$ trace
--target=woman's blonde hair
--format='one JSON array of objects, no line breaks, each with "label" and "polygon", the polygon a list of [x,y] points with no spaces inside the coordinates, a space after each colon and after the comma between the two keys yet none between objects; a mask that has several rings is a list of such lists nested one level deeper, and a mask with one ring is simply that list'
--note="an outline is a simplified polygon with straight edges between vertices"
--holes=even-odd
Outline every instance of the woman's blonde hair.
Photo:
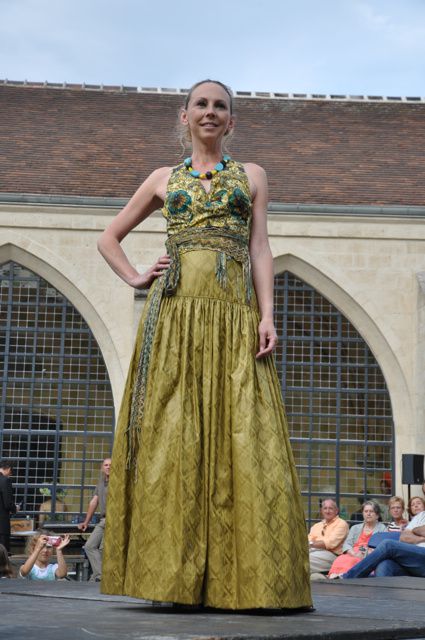
[{"label": "woman's blonde hair", "polygon": [[[187,109],[194,90],[198,87],[206,83],[211,83],[216,84],[222,88],[226,93],[229,99],[230,110],[230,114],[233,115],[234,106],[233,93],[230,87],[217,80],[206,79],[196,83],[189,89],[185,99],[184,105],[180,108],[176,128],[177,137],[182,149],[182,155],[184,155],[188,152],[191,152],[192,146],[192,142],[189,127],[181,123],[180,116],[182,110]],[[228,152],[228,149],[230,141],[233,136],[233,128],[225,133],[226,138],[223,144],[223,151]]]},{"label": "woman's blonde hair", "polygon": [[405,509],[405,502],[403,498],[397,496],[393,496],[389,499],[388,503],[388,507],[391,508],[394,504],[398,503],[402,506],[403,512]]}]

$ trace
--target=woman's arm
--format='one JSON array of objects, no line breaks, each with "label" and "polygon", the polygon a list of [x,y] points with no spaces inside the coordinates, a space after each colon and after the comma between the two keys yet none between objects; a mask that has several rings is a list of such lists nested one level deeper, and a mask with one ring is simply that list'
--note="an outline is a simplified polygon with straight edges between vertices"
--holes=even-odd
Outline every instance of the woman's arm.
[{"label": "woman's arm", "polygon": [[405,529],[401,532],[400,537],[400,541],[411,544],[417,544],[425,541],[425,527],[418,527],[413,530],[409,529]]},{"label": "woman's arm", "polygon": [[349,553],[349,555],[352,555],[351,551],[360,534],[361,528],[364,525],[355,525],[351,527],[349,531],[346,539],[343,545],[343,553]]},{"label": "woman's arm", "polygon": [[127,204],[114,219],[101,235],[98,241],[98,249],[115,273],[128,284],[136,288],[146,288],[150,286],[155,278],[161,275],[165,269],[169,266],[170,260],[167,256],[162,256],[145,274],[139,274],[128,259],[120,245],[121,241],[125,238],[127,234],[154,211],[162,205],[171,168],[165,167],[153,172],[139,188]]},{"label": "woman's arm", "polygon": [[259,306],[261,320],[258,328],[259,336],[259,350],[255,356],[261,359],[271,353],[277,343],[277,334],[274,326],[273,311],[273,294],[274,284],[273,261],[268,239],[267,228],[267,218],[268,190],[266,172],[256,164],[247,164],[245,167],[250,183],[254,185],[252,208],[252,224],[249,250],[252,268],[253,282]]},{"label": "woman's arm", "polygon": [[67,577],[67,567],[62,550],[69,542],[70,538],[69,534],[65,534],[62,541],[56,549],[56,553],[57,557],[58,567],[55,572],[55,575],[58,579]]}]

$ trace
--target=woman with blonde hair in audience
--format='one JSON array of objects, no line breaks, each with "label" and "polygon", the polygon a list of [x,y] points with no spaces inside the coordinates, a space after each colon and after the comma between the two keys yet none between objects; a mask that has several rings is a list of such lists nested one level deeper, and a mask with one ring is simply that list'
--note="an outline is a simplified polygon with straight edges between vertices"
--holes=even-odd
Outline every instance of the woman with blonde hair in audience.
[{"label": "woman with blonde hair in audience", "polygon": [[405,503],[403,499],[397,496],[394,496],[389,499],[388,506],[389,516],[391,519],[387,526],[387,530],[390,532],[394,532],[403,530],[408,524],[408,520],[403,517],[405,510]]}]

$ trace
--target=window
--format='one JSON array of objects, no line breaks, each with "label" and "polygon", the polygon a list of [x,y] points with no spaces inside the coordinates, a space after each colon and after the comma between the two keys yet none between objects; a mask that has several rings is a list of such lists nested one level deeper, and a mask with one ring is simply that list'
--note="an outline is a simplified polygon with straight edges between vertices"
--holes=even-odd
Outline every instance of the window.
[{"label": "window", "polygon": [[366,497],[374,498],[384,507],[393,486],[393,422],[390,398],[381,369],[366,343],[351,323],[325,298],[313,288],[289,272],[275,276],[275,291],[276,327],[281,340],[275,355],[287,412],[291,442],[298,470],[307,518],[310,522],[319,518],[320,498],[336,495],[343,516],[350,520]]},{"label": "window", "polygon": [[71,519],[86,510],[94,486],[98,480],[101,461],[111,454],[114,423],[114,413],[112,391],[106,367],[98,345],[89,327],[75,307],[56,289],[36,274],[13,261],[0,265],[0,383],[2,392],[0,406],[0,456],[15,460],[14,481],[17,502],[22,502],[22,512],[37,517],[41,504],[51,498],[52,517]]}]

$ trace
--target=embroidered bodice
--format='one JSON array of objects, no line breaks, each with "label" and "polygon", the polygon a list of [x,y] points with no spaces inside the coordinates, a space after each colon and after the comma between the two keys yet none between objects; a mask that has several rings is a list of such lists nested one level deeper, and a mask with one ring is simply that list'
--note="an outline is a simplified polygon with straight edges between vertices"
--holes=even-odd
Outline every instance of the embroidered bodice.
[{"label": "embroidered bodice", "polygon": [[181,254],[189,251],[208,250],[216,253],[215,278],[222,288],[226,290],[228,279],[228,260],[234,260],[240,264],[244,283],[245,303],[251,304],[253,289],[249,251],[249,239],[252,211],[251,199],[248,178],[242,165],[230,159],[224,170],[214,175],[210,182],[210,190],[208,194],[199,179],[192,176],[183,164],[176,167],[173,171],[168,182],[166,198],[162,212],[167,221],[168,237],[166,241],[167,254],[171,257],[170,267],[158,278],[151,289],[149,306],[144,325],[144,337],[138,366],[140,372],[133,393],[129,430],[128,465],[133,464],[142,421],[150,356],[161,304],[163,296],[175,296],[179,284],[181,272]]},{"label": "embroidered bodice", "polygon": [[191,175],[183,164],[174,168],[168,183],[166,197],[162,212],[167,221],[167,231],[169,236],[191,228],[221,228],[236,233],[248,241],[250,231],[252,208],[248,178],[242,164],[230,159],[225,169],[213,176],[210,182],[210,189],[208,193],[200,180]]}]

